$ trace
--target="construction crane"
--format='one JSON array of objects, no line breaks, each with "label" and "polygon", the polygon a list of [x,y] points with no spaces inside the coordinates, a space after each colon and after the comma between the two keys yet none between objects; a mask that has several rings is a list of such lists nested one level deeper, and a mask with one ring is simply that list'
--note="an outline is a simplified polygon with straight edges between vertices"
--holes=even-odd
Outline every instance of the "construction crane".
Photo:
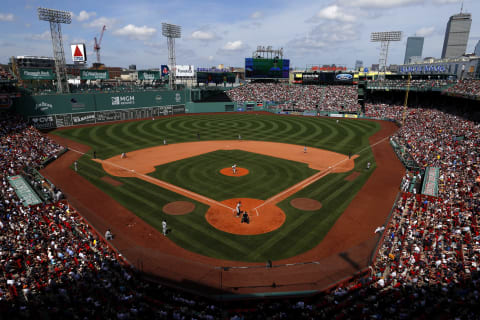
[{"label": "construction crane", "polygon": [[94,48],[93,48],[96,53],[97,59],[97,64],[99,65],[101,64],[100,57],[100,51],[101,47],[100,47],[104,33],[105,29],[106,31],[106,26],[104,25],[101,31],[101,33],[98,42],[97,41],[97,37],[94,37]]}]

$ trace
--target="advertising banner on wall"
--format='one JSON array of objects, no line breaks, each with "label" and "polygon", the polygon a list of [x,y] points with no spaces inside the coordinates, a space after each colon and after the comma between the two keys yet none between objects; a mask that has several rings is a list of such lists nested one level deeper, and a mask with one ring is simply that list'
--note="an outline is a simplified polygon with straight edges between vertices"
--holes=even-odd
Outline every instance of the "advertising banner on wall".
[{"label": "advertising banner on wall", "polygon": [[23,80],[54,80],[55,78],[55,74],[54,76],[53,70],[49,69],[26,68],[25,68],[21,68],[20,71],[20,78]]},{"label": "advertising banner on wall", "polygon": [[169,67],[166,65],[161,65],[161,73],[162,77],[168,76],[169,74]]},{"label": "advertising banner on wall", "polygon": [[109,79],[109,75],[108,70],[95,70],[91,69],[93,70],[80,70],[80,76],[81,80],[105,80]]},{"label": "advertising banner on wall", "polygon": [[160,78],[160,72],[158,71],[154,71],[144,70],[142,71],[138,71],[138,79],[141,80],[159,80]]},{"label": "advertising banner on wall", "polygon": [[175,73],[176,77],[194,77],[194,70],[195,70],[193,65],[176,65],[176,71]]},{"label": "advertising banner on wall", "polygon": [[83,62],[87,61],[86,50],[85,44],[81,43],[82,44],[73,44],[71,45],[72,61],[75,62]]}]

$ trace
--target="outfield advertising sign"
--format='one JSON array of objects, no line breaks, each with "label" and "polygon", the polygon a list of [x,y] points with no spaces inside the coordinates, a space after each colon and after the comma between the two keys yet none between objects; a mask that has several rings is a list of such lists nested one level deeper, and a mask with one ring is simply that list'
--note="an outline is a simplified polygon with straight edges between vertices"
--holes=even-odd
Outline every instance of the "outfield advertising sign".
[{"label": "outfield advertising sign", "polygon": [[50,69],[25,68],[21,68],[20,71],[20,78],[23,80],[54,80],[55,76],[52,70]]},{"label": "outfield advertising sign", "polygon": [[167,77],[169,74],[169,67],[166,65],[161,65],[161,73],[162,77]]},{"label": "outfield advertising sign", "polygon": [[144,71],[138,71],[138,79],[141,80],[159,80],[160,78],[160,72],[158,71],[152,71],[146,70]]},{"label": "outfield advertising sign", "polygon": [[38,129],[47,129],[56,127],[55,117],[52,115],[50,116],[38,116],[30,117],[30,122],[32,125]]},{"label": "outfield advertising sign", "polygon": [[83,62],[87,61],[86,51],[85,44],[81,43],[79,44],[72,44],[71,47],[72,61],[75,62]]},{"label": "outfield advertising sign", "polygon": [[194,74],[195,70],[193,65],[176,65],[175,74],[178,77],[194,77]]},{"label": "outfield advertising sign", "polygon": [[107,80],[109,79],[109,75],[108,70],[80,70],[80,76],[81,80]]},{"label": "outfield advertising sign", "polygon": [[33,116],[29,118],[32,125],[39,129],[47,129],[65,127],[76,125],[92,124],[113,121],[117,121],[158,117],[186,113],[185,105],[165,105],[163,106],[158,106],[139,108],[123,109],[76,113],[64,114],[58,114],[46,116]]}]

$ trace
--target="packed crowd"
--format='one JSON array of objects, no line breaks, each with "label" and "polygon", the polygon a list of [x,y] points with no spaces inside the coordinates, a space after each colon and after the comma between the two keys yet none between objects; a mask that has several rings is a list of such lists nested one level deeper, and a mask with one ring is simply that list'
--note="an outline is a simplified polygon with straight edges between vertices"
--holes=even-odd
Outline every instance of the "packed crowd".
[{"label": "packed crowd", "polygon": [[469,96],[480,97],[480,80],[463,80],[459,81],[453,86],[447,89],[446,92],[458,94],[464,96]]},{"label": "packed crowd", "polygon": [[[166,89],[164,84],[148,84],[126,83],[101,83],[97,84],[78,84],[80,85],[70,84],[69,89],[71,93],[112,93],[133,92],[138,91],[161,90]],[[45,95],[56,94],[57,90],[56,86],[52,84],[44,84],[39,86],[27,87],[23,88],[27,94],[38,95]]]},{"label": "packed crowd", "polygon": [[14,76],[9,72],[8,66],[1,66],[0,64],[0,80],[14,80]]},{"label": "packed crowd", "polygon": [[[419,90],[426,89],[424,90],[438,89],[442,90],[446,87],[454,84],[457,80],[437,79],[432,79],[428,80],[424,79],[414,79],[410,81],[410,88]],[[397,80],[389,79],[384,80],[378,80],[368,81],[368,88],[374,88],[383,87],[403,89],[407,87],[408,83],[408,79]]]},{"label": "packed crowd", "polygon": [[[32,207],[23,207],[5,177],[21,172],[24,166],[37,166],[46,158],[59,152],[61,147],[28,126],[19,117],[0,113],[0,177],[3,181],[0,190],[0,314],[10,319],[33,317],[111,318],[126,319],[147,317],[169,319],[314,319],[350,318],[369,319],[386,319],[433,318],[437,317],[475,319],[480,313],[478,302],[480,289],[480,239],[478,215],[480,211],[480,125],[452,114],[433,109],[413,108],[408,110],[405,124],[393,137],[421,167],[434,166],[440,169],[438,197],[429,197],[404,189],[394,208],[391,220],[386,227],[378,254],[368,273],[319,296],[303,299],[291,299],[254,302],[213,303],[205,299],[145,281],[118,256],[84,221],[81,217],[66,201],[47,203]],[[402,122],[403,105],[370,104],[366,106],[366,115],[371,117],[390,118]],[[410,181],[419,176],[419,172],[407,172],[406,179]],[[259,100],[251,97],[243,101]]]},{"label": "packed crowd", "polygon": [[[478,216],[480,212],[480,125],[455,115],[432,109],[408,109],[405,124],[394,136],[422,167],[438,167],[440,171],[438,197],[432,197],[409,192],[403,192],[394,209],[391,222],[387,226],[377,260],[373,264],[373,280],[371,286],[383,292],[409,292],[416,295],[415,304],[405,295],[393,309],[397,312],[401,310],[408,316],[426,306],[440,309],[445,308],[441,303],[449,303],[452,311],[472,315],[479,294],[480,241]],[[401,122],[403,114],[403,106],[367,105],[367,116],[391,118]],[[417,173],[407,172],[407,177],[410,178]]]},{"label": "packed crowd", "polygon": [[357,98],[357,90],[356,86],[327,86],[305,85],[303,86],[278,83],[249,83],[228,91],[227,94],[231,100],[236,102],[261,101],[267,101],[276,103],[277,108],[285,110],[311,110],[334,111],[348,111],[357,112],[359,108]]},{"label": "packed crowd", "polygon": [[7,113],[0,113],[0,181],[0,318],[10,319],[40,317],[46,319],[72,318],[76,319],[107,318],[129,319],[150,317],[154,318],[177,319],[192,317],[199,319],[213,319],[219,317],[219,311],[212,306],[187,296],[181,296],[164,289],[160,286],[141,281],[132,269],[125,265],[119,257],[84,221],[78,213],[65,201],[46,202],[35,206],[24,207],[13,189],[8,182],[7,177],[21,173],[25,167],[37,167],[47,158],[55,155],[63,148],[26,124],[20,117]]}]

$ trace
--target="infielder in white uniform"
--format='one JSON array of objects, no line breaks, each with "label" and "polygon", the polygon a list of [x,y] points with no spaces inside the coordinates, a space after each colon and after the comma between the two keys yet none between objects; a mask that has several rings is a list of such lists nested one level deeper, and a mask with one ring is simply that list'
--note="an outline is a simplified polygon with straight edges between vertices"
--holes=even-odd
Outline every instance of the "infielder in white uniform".
[{"label": "infielder in white uniform", "polygon": [[167,223],[165,219],[162,221],[162,231],[164,236],[168,235],[167,234]]},{"label": "infielder in white uniform", "polygon": [[236,169],[237,165],[235,164],[233,165],[232,166],[232,170],[233,174],[236,174]]}]

